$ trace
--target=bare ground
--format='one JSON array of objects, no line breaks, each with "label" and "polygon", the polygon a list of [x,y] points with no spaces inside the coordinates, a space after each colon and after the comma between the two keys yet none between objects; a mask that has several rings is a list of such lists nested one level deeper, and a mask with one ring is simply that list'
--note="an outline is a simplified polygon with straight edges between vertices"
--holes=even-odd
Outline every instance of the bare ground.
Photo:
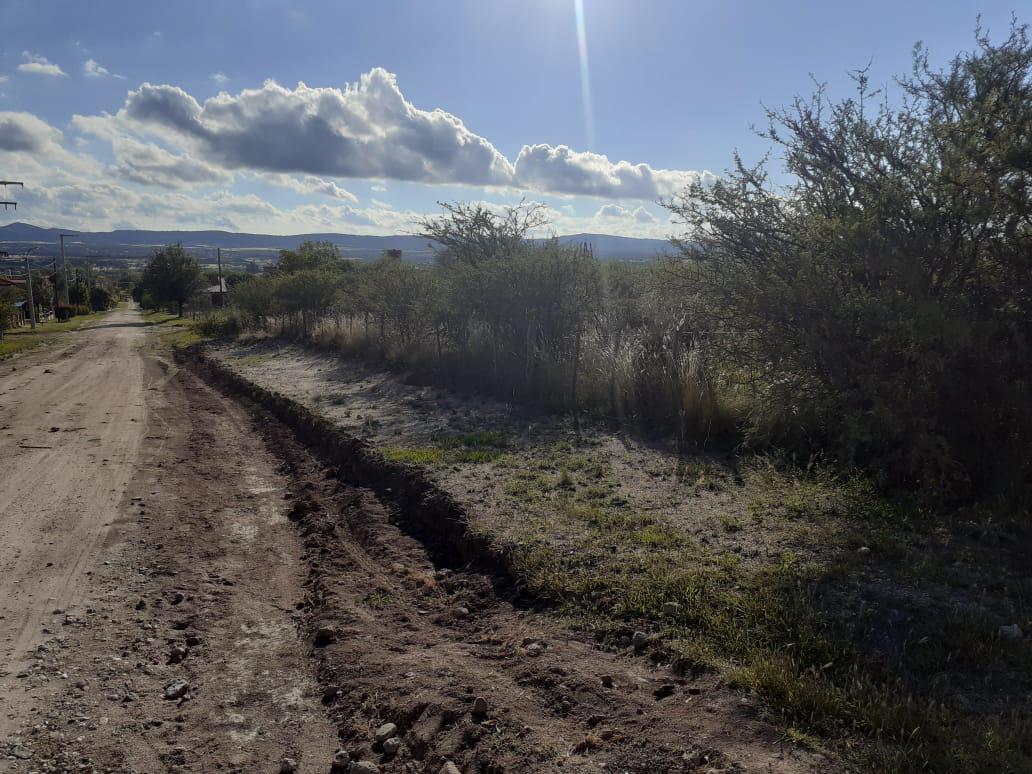
[{"label": "bare ground", "polygon": [[[448,759],[464,772],[621,771],[838,771],[828,757],[784,743],[777,728],[761,720],[755,701],[726,687],[716,675],[680,676],[631,651],[612,652],[513,595],[503,579],[458,565],[448,548],[401,530],[390,507],[368,490],[344,484],[277,422],[252,406],[241,406],[162,358],[145,354],[135,312],[122,312],[104,327],[78,332],[66,347],[28,354],[3,365],[0,388],[7,413],[1,474],[5,610],[0,632],[5,651],[0,686],[0,771],[278,772],[282,757],[294,758],[301,772],[326,772],[338,747],[387,771],[437,772]],[[64,386],[42,396],[26,384],[58,369],[67,370]],[[373,738],[378,726],[394,722],[401,747],[392,757]],[[50,423],[82,430],[50,433]],[[474,712],[477,697],[485,700],[486,712]]]}]

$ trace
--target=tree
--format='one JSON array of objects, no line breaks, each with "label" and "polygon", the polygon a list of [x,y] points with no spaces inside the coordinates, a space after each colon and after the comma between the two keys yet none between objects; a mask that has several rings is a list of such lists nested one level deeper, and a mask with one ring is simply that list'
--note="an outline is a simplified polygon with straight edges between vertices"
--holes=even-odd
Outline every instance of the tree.
[{"label": "tree", "polygon": [[765,136],[783,151],[789,183],[773,186],[764,163],[751,168],[736,157],[734,168],[712,187],[695,186],[666,205],[687,228],[672,280],[710,318],[710,345],[754,395],[753,436],[822,445],[845,463],[865,465],[889,482],[907,483],[950,494],[1010,488],[1021,492],[1032,473],[1032,408],[1027,399],[1032,377],[1032,51],[1025,27],[1014,26],[1005,42],[996,46],[979,31],[975,51],[957,56],[944,71],[933,71],[919,47],[911,76],[898,80],[904,99],[897,105],[876,99],[864,72],[856,73],[856,97],[833,103],[822,88],[786,109],[769,111]]},{"label": "tree", "polygon": [[0,297],[0,342],[4,341],[4,336],[7,330],[14,326],[16,311],[14,304],[7,297]]},{"label": "tree", "polygon": [[103,311],[112,307],[114,301],[111,294],[106,288],[99,286],[94,286],[90,291],[90,305],[93,311]]},{"label": "tree", "polygon": [[328,241],[319,242],[305,241],[295,250],[281,250],[275,271],[282,273],[293,273],[301,271],[311,271],[323,269],[343,269],[347,265],[342,261],[339,247]]},{"label": "tree", "polygon": [[182,317],[184,303],[203,286],[203,279],[197,259],[185,251],[180,243],[166,246],[156,251],[145,268],[142,284],[158,304],[173,303],[178,304],[178,315]]}]

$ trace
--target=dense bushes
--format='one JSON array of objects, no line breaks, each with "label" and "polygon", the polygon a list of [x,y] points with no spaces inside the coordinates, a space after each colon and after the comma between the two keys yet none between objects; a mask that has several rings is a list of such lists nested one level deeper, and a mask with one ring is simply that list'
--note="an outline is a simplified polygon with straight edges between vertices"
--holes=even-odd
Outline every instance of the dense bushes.
[{"label": "dense bushes", "polygon": [[528,241],[525,229],[540,225],[536,207],[518,206],[498,213],[476,205],[451,205],[442,217],[425,221],[424,230],[441,246],[434,266],[415,266],[390,253],[366,265],[341,261],[332,245],[310,243],[283,255],[274,271],[235,286],[231,301],[244,326],[319,338],[358,355],[382,357],[434,380],[462,388],[490,391],[506,399],[535,402],[553,409],[575,408],[676,429],[681,440],[703,442],[727,436],[731,423],[720,410],[692,315],[685,301],[665,291],[663,276],[656,265],[611,264],[596,260],[586,246],[561,246],[556,240]]},{"label": "dense bushes", "polygon": [[545,223],[537,206],[445,205],[443,216],[424,220],[421,231],[439,247],[433,267],[413,266],[390,254],[367,265],[341,261],[331,245],[308,244],[282,256],[276,271],[236,287],[233,301],[244,324],[329,340],[349,351],[378,355],[446,382],[562,409],[574,408],[644,422],[675,432],[683,442],[728,438],[738,417],[749,441],[829,454],[846,466],[864,467],[887,485],[904,485],[947,496],[1025,493],[1031,471],[1032,401],[1032,47],[1019,27],[999,46],[979,36],[977,51],[956,58],[944,72],[931,71],[919,49],[913,76],[900,81],[901,104],[875,101],[864,74],[857,74],[857,96],[835,104],[822,91],[784,111],[770,111],[767,137],[784,151],[788,184],[775,187],[764,168],[740,162],[712,187],[696,186],[665,204],[685,229],[675,258],[647,265],[598,262],[587,248],[527,238]]},{"label": "dense bushes", "polygon": [[943,72],[932,72],[919,50],[912,77],[899,82],[906,99],[900,107],[870,105],[875,97],[861,72],[856,98],[833,104],[822,91],[784,111],[771,111],[768,135],[783,151],[791,183],[773,187],[764,168],[739,164],[712,188],[695,187],[668,206],[687,228],[680,262],[669,276],[711,323],[711,356],[755,389],[757,397],[750,406],[754,438],[827,449],[842,462],[862,465],[885,479],[948,494],[1025,489],[1030,471],[1032,355],[1032,51],[1023,29],[1014,29],[1008,41],[996,47],[980,37],[977,52],[960,56]]}]

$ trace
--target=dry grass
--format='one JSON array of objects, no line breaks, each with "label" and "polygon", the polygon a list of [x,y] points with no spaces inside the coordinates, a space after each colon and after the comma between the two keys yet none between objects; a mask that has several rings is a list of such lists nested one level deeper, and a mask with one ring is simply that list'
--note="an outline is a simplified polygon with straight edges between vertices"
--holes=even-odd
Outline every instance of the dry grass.
[{"label": "dry grass", "polygon": [[1022,703],[1032,686],[1030,642],[1000,642],[997,626],[1015,621],[1028,629],[1032,585],[1025,562],[1028,536],[989,514],[936,514],[883,500],[862,477],[836,475],[816,464],[801,468],[774,458],[737,459],[710,455],[679,456],[670,449],[598,428],[577,429],[559,419],[516,413],[506,406],[405,386],[387,374],[290,349],[236,347],[230,362],[256,381],[307,403],[354,432],[362,432],[392,459],[422,466],[470,512],[473,527],[512,553],[524,586],[554,601],[571,626],[591,631],[604,647],[623,647],[621,638],[638,628],[659,634],[664,646],[656,654],[682,668],[719,670],[742,689],[758,693],[790,739],[832,744],[867,771],[1032,771],[1032,735]]}]

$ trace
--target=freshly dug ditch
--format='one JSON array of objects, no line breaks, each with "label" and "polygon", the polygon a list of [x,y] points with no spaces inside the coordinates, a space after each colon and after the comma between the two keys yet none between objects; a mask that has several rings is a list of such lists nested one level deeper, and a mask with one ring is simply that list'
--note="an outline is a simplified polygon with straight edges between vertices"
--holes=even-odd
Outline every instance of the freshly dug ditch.
[{"label": "freshly dug ditch", "polygon": [[519,599],[506,553],[469,530],[465,510],[414,467],[386,460],[371,446],[287,398],[260,388],[195,350],[179,354],[180,360],[250,408],[290,480],[291,515],[303,537],[309,575],[303,612],[324,700],[338,728],[342,750],[336,771],[361,770],[344,761],[363,761],[383,771],[438,772],[663,771],[832,771],[841,769],[821,753],[786,745],[779,729],[762,719],[756,701],[724,686],[719,675],[678,676],[647,658],[649,646],[617,652],[600,650],[590,636],[572,632],[551,616]]}]

